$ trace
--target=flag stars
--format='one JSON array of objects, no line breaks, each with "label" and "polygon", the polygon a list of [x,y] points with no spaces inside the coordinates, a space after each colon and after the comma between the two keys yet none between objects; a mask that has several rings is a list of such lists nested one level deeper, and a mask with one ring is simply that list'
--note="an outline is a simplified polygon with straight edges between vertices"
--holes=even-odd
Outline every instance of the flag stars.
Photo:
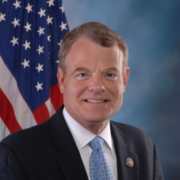
[{"label": "flag stars", "polygon": [[37,89],[38,92],[40,89],[43,90],[42,86],[43,84],[42,82],[41,85],[38,81],[36,86],[35,86]]},{"label": "flag stars", "polygon": [[26,39],[25,44],[22,45],[26,48],[25,49],[26,51],[29,47],[30,50],[30,43],[32,42],[27,42],[27,41]]},{"label": "flag stars", "polygon": [[28,2],[28,6],[24,9],[27,9],[28,13],[30,12],[34,12],[32,10],[33,5],[30,5]]},{"label": "flag stars", "polygon": [[20,19],[16,20],[18,19],[14,18],[14,21],[11,23],[14,24],[14,27],[19,26],[21,25],[19,23]]},{"label": "flag stars", "polygon": [[31,25],[33,24],[30,24],[27,22],[26,26],[23,27],[27,30],[26,31],[27,33],[30,29],[31,31]]},{"label": "flag stars", "polygon": [[39,55],[42,53],[44,53],[43,49],[44,47],[42,45],[42,48],[39,44],[39,48],[37,50]]},{"label": "flag stars", "polygon": [[46,10],[42,10],[42,8],[40,8],[40,12],[37,13],[40,15],[40,19],[42,16],[46,16],[45,13]]},{"label": "flag stars", "polygon": [[13,4],[15,7],[16,10],[18,7],[21,8],[20,3],[22,2],[17,0],[15,1],[17,2]]},{"label": "flag stars", "polygon": [[2,3],[7,2],[9,1],[7,0],[2,0]]},{"label": "flag stars", "polygon": [[7,14],[4,14],[0,13],[0,23],[3,19],[5,22],[5,15]]},{"label": "flag stars", "polygon": [[50,34],[47,38],[48,41],[51,42],[50,37],[51,39],[51,35]]},{"label": "flag stars", "polygon": [[13,44],[13,47],[16,43],[17,44],[19,43],[17,42],[19,38],[15,38],[13,35],[13,40],[9,41]]},{"label": "flag stars", "polygon": [[49,5],[49,7],[54,6],[54,0],[48,0],[50,1],[46,1]]},{"label": "flag stars", "polygon": [[62,11],[62,13],[64,13],[64,9],[63,4],[59,9],[63,10]]},{"label": "flag stars", "polygon": [[37,31],[39,34],[40,37],[42,35],[40,34],[45,34],[44,31],[45,28],[41,28],[39,25],[39,30]]},{"label": "flag stars", "polygon": [[38,67],[35,68],[38,70],[38,74],[40,71],[44,71],[43,68],[43,63],[41,66],[38,62]]},{"label": "flag stars", "polygon": [[24,66],[24,70],[26,67],[30,67],[29,63],[30,61],[31,60],[27,60],[27,62],[25,58],[23,63],[20,63]]},{"label": "flag stars", "polygon": [[59,43],[56,43],[60,46],[61,46],[62,40],[62,38]]},{"label": "flag stars", "polygon": [[53,17],[49,17],[48,15],[47,22],[48,26],[50,23],[53,24],[52,21]]},{"label": "flag stars", "polygon": [[67,30],[66,25],[67,27],[67,23],[60,22],[62,23],[61,24],[59,27],[61,27],[61,31],[65,30],[63,29]]}]

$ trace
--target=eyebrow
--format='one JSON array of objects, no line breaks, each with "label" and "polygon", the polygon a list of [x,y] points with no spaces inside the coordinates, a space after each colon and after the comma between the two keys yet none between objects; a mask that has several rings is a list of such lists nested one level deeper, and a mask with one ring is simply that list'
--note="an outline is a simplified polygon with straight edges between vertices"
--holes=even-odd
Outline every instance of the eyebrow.
[{"label": "eyebrow", "polygon": [[113,72],[111,71],[119,73],[119,70],[117,68],[113,67],[112,68],[108,68],[103,71],[106,72]]},{"label": "eyebrow", "polygon": [[[83,71],[84,72],[89,72],[89,69],[88,69],[84,67],[78,67],[70,74],[72,75],[76,73],[77,72]],[[102,71],[104,72],[102,73],[106,72],[104,73],[109,72],[115,72],[119,74],[120,74],[118,69],[114,67],[109,67],[111,68],[108,68]]]}]

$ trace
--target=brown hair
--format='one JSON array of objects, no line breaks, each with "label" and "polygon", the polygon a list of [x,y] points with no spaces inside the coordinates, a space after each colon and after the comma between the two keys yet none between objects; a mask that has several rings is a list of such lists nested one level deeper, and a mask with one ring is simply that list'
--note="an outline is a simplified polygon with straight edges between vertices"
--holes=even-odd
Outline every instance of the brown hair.
[{"label": "brown hair", "polygon": [[59,53],[59,67],[61,67],[64,77],[66,73],[66,70],[65,59],[70,50],[72,45],[77,41],[77,39],[83,36],[87,37],[88,39],[104,47],[113,47],[111,46],[117,45],[123,53],[123,76],[126,70],[128,59],[128,48],[124,40],[115,32],[108,27],[100,23],[96,22],[90,22],[81,25],[69,32],[65,35],[62,41]]}]

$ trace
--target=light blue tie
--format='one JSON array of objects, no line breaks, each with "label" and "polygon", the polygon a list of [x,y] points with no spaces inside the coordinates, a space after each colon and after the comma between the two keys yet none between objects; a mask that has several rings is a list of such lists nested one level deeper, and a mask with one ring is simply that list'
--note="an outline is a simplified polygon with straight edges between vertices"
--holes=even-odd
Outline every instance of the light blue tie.
[{"label": "light blue tie", "polygon": [[90,161],[90,179],[93,180],[113,180],[113,177],[111,169],[109,164],[104,154],[102,148],[102,144],[103,146],[104,141],[101,137],[97,136],[88,144],[91,146],[93,150],[91,154]]}]

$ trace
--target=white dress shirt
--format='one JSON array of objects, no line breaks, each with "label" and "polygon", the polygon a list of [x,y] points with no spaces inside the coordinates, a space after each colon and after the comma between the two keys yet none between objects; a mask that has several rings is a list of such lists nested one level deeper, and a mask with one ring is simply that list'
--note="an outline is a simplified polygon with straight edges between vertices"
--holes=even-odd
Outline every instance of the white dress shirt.
[{"label": "white dress shirt", "polygon": [[[70,116],[65,107],[64,107],[63,111],[63,115],[66,122],[74,139],[81,156],[82,161],[84,165],[85,169],[89,179],[90,180],[89,166],[92,149],[89,145],[88,143],[97,136],[86,129],[82,126]],[[104,143],[102,148],[105,156],[107,159],[110,165],[112,172],[114,180],[117,180],[117,161],[114,146],[112,137],[111,135],[110,124],[109,121],[107,125],[105,128],[98,136],[102,137],[104,139]]]}]

